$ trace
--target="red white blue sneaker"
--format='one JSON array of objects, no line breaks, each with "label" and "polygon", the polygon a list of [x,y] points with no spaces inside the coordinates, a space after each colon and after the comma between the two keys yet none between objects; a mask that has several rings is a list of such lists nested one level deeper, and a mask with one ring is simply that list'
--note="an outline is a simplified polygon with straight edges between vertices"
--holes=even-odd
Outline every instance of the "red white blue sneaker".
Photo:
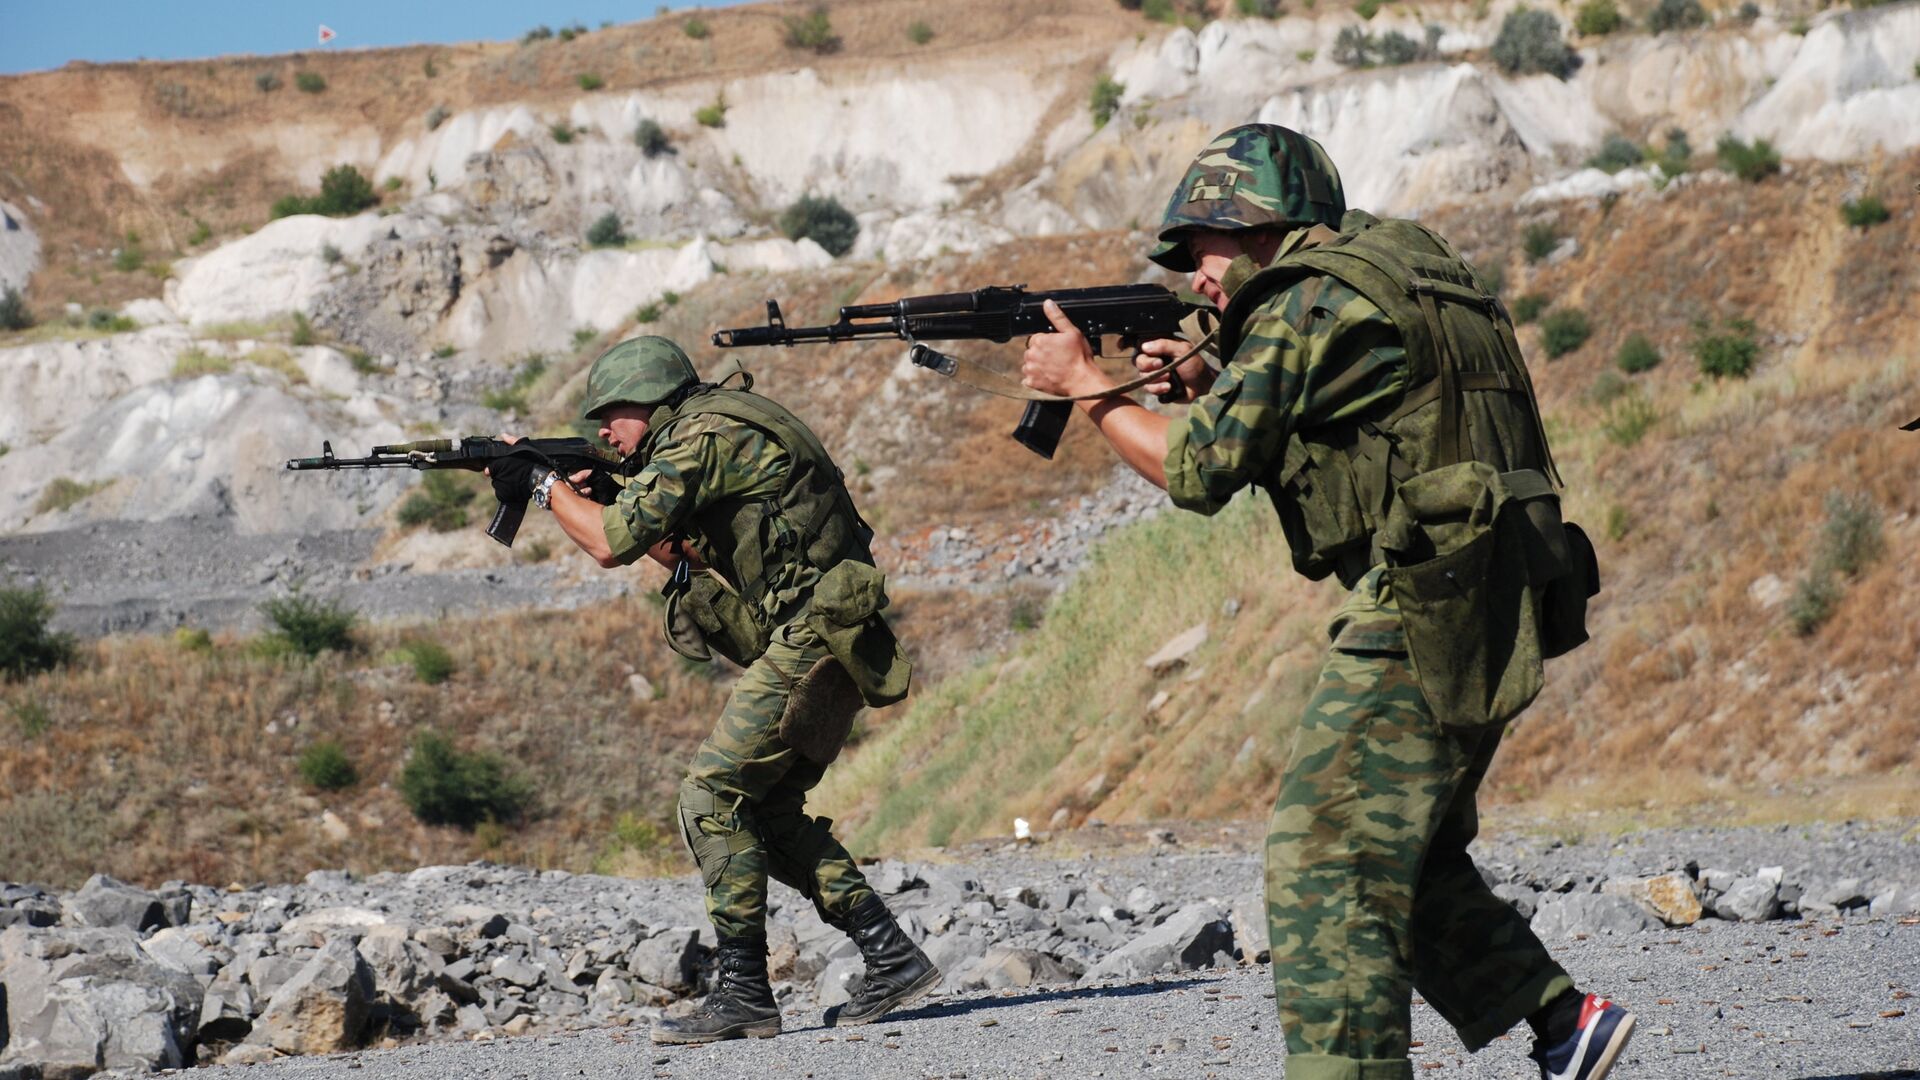
[{"label": "red white blue sneaker", "polygon": [[1618,1005],[1589,993],[1583,1002],[1575,1031],[1568,1039],[1552,1047],[1536,1045],[1530,1056],[1541,1068],[1542,1080],[1601,1080],[1609,1073],[1630,1039],[1635,1021],[1632,1014]]}]

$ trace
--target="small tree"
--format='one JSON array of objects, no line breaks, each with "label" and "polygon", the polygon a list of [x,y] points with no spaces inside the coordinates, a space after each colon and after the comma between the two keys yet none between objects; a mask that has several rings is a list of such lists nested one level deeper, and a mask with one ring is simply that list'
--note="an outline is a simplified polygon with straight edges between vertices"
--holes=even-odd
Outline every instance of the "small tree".
[{"label": "small tree", "polygon": [[492,754],[458,751],[448,739],[433,732],[423,732],[416,737],[400,778],[400,792],[417,819],[429,825],[450,824],[470,831],[485,821],[504,822],[519,819],[532,797],[528,784],[511,774],[503,760]]},{"label": "small tree", "polygon": [[839,50],[842,43],[840,37],[833,32],[827,8],[823,5],[814,7],[806,16],[790,16],[785,18],[786,33],[785,42],[791,48],[807,49],[820,54],[829,54]]},{"label": "small tree", "polygon": [[1647,17],[1648,29],[1656,34],[1702,26],[1708,21],[1708,16],[1700,0],[1660,0]]},{"label": "small tree", "polygon": [[23,588],[10,584],[0,585],[0,676],[11,682],[67,664],[73,657],[75,646],[72,636],[50,629],[55,609],[44,587]]},{"label": "small tree", "polygon": [[378,196],[371,182],[351,164],[340,164],[331,169],[323,176],[320,192],[321,212],[333,216],[349,216],[378,203]]},{"label": "small tree", "polygon": [[357,770],[339,742],[331,740],[322,740],[309,745],[299,756],[297,766],[302,780],[313,788],[324,791],[337,791],[351,786],[359,780]]},{"label": "small tree", "polygon": [[276,629],[270,636],[279,644],[292,651],[311,657],[326,651],[349,651],[353,644],[351,631],[357,620],[356,613],[336,603],[295,592],[285,597],[268,600],[259,607]]},{"label": "small tree", "polygon": [[672,151],[670,138],[660,124],[651,119],[642,119],[636,127],[633,138],[635,143],[647,158],[653,158]]},{"label": "small tree", "polygon": [[612,211],[608,211],[593,222],[586,234],[586,238],[590,244],[596,248],[618,246],[625,244],[627,238],[623,230],[619,217]]},{"label": "small tree", "polygon": [[1501,68],[1511,74],[1546,73],[1565,80],[1578,65],[1578,57],[1563,39],[1558,19],[1546,11],[1521,9],[1509,13],[1504,19],[1491,51],[1493,58]]},{"label": "small tree", "polygon": [[1275,19],[1285,14],[1286,10],[1284,0],[1235,0],[1235,9],[1241,16]]},{"label": "small tree", "polygon": [[1556,359],[1580,347],[1590,337],[1591,329],[1589,321],[1583,310],[1576,308],[1560,308],[1550,311],[1541,321],[1542,341],[1549,359]]},{"label": "small tree", "polygon": [[0,329],[11,331],[23,330],[32,327],[35,321],[20,291],[16,288],[8,287],[0,295]]},{"label": "small tree", "polygon": [[782,213],[779,224],[783,233],[791,239],[811,238],[836,258],[851,249],[860,231],[856,218],[834,198],[803,195]]}]

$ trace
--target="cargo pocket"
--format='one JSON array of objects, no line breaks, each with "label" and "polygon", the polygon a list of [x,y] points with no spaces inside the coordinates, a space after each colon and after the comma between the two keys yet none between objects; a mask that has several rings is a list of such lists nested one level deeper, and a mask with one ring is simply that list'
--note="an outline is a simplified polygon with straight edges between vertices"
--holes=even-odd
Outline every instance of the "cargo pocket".
[{"label": "cargo pocket", "polygon": [[858,687],[837,658],[829,656],[820,659],[793,684],[779,722],[779,734],[782,741],[809,760],[823,767],[835,760],[850,734],[855,716],[865,703]]},{"label": "cargo pocket", "polygon": [[716,574],[710,571],[694,572],[683,587],[669,589],[666,623],[667,642],[678,652],[695,660],[711,659],[710,648],[745,668],[765,653],[771,640],[771,632],[756,609],[736,593]]},{"label": "cargo pocket", "polygon": [[912,668],[880,612],[887,606],[884,573],[867,563],[846,559],[825,572],[814,586],[805,621],[809,629],[819,635],[867,705],[877,707],[893,704],[907,696]]}]

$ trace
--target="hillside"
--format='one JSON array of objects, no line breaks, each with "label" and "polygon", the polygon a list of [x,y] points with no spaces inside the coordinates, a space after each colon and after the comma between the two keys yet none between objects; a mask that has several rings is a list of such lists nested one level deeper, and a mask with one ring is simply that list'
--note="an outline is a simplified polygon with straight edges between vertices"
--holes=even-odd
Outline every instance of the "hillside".
[{"label": "hillside", "polygon": [[[705,344],[715,327],[756,324],[776,297],[793,323],[830,321],[839,305],[1022,281],[1038,288],[1163,279],[1140,258],[1168,185],[1212,132],[1252,118],[1294,124],[1326,141],[1358,206],[1430,220],[1535,317],[1521,331],[1568,486],[1567,507],[1599,543],[1605,580],[1593,644],[1560,662],[1489,784],[1496,799],[1543,810],[1693,807],[1735,816],[1912,812],[1916,714],[1901,701],[1920,633],[1904,551],[1915,540],[1913,401],[1920,128],[1920,2],[1855,11],[1724,11],[1710,28],[1574,38],[1582,64],[1567,77],[1507,73],[1489,58],[1510,4],[1315,10],[1170,28],[1103,0],[952,6],[913,0],[842,0],[830,7],[841,48],[821,55],[782,44],[784,5],[726,8],[694,38],[678,16],[531,42],[68,68],[0,83],[0,285],[21,287],[39,325],[0,336],[0,574],[51,589],[65,627],[88,634],[213,629],[208,653],[136,633],[84,642],[73,667],[1,686],[0,861],[61,884],[103,868],[141,880],[293,877],[318,864],[373,869],[480,855],[575,869],[677,859],[666,814],[677,764],[699,737],[728,676],[685,672],[656,640],[651,575],[590,569],[538,518],[515,550],[401,521],[414,477],[287,475],[284,458],[429,433],[569,429],[590,358],[620,336],[657,331],[685,342],[708,373],[736,358],[819,429],[872,523],[923,681],[910,705],[874,717],[819,799],[873,851],[999,834],[1019,814],[1038,824],[1264,814],[1336,591],[1293,578],[1268,509],[1246,499],[1213,520],[1161,513],[1079,421],[1045,465],[1006,439],[1018,409],[907,365],[899,342],[728,355]],[[522,827],[469,833],[414,824],[394,786],[414,733],[428,728],[507,754],[542,793]],[[296,587],[351,603],[369,620],[359,650],[307,662],[260,654],[258,602]],[[352,216],[268,215],[340,163],[362,170],[380,203]],[[861,227],[841,256],[776,226],[788,203],[809,192],[839,199]],[[1439,24],[1435,58],[1368,68],[1334,60],[1342,31],[1420,36]],[[293,758],[324,735],[362,762],[362,783],[332,795],[302,788]],[[391,651],[416,636],[444,643],[457,667],[447,684],[416,685]],[[1778,148],[1779,170],[1741,181],[1712,149],[1723,136]],[[1153,677],[1140,664],[1177,632],[1205,623],[1209,638],[1182,670]],[[1647,157],[1586,168],[1613,135]],[[1628,374],[1618,358],[1637,334],[1658,361]],[[1102,125],[1087,106],[1100,78],[1119,84]],[[588,226],[611,213],[626,239],[590,245]],[[1018,346],[980,344],[966,355],[1011,365]],[[1752,365],[1747,376],[1705,374],[1700,356]],[[650,155],[634,136],[651,119],[670,145]],[[1872,198],[1885,219],[1854,226],[1842,214]],[[725,101],[719,127],[693,118]]]}]

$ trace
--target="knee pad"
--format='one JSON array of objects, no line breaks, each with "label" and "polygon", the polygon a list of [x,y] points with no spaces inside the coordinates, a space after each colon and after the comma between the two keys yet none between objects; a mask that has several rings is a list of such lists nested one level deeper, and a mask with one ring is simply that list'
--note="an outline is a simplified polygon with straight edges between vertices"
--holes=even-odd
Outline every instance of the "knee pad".
[{"label": "knee pad", "polygon": [[720,795],[692,781],[686,781],[680,789],[679,814],[684,839],[702,875],[704,885],[710,889],[721,879],[732,856],[753,848],[759,843],[747,805],[737,797]]}]

